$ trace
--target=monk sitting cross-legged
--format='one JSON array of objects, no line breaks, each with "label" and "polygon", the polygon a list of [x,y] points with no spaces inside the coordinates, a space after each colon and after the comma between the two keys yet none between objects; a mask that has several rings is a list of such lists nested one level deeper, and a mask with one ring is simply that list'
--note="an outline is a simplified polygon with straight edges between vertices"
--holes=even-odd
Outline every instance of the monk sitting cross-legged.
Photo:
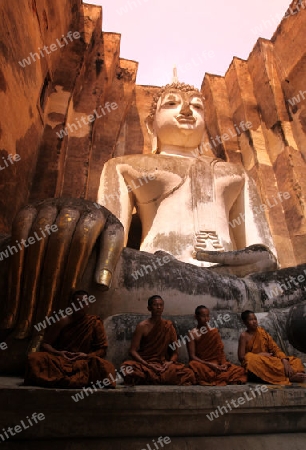
[{"label": "monk sitting cross-legged", "polygon": [[241,313],[241,318],[248,329],[240,335],[238,354],[239,359],[246,370],[250,379],[255,376],[266,382],[273,384],[289,385],[293,382],[297,382],[306,383],[306,374],[302,363],[300,359],[292,356],[288,357],[282,352],[269,334],[262,328],[258,326],[257,318],[253,311],[247,310]]},{"label": "monk sitting cross-legged", "polygon": [[171,351],[169,345],[174,343],[177,339],[176,331],[171,321],[162,319],[162,315],[164,308],[164,301],[159,295],[154,295],[148,299],[148,309],[151,313],[151,317],[139,323],[133,335],[130,350],[130,354],[134,360],[124,361],[123,366],[132,366],[134,371],[125,376],[125,384],[130,385],[144,384],[191,385],[196,384],[193,372],[183,364],[177,363],[177,350]]},{"label": "monk sitting cross-legged", "polygon": [[197,384],[202,385],[212,385],[241,384],[246,383],[247,377],[244,369],[227,361],[224,351],[224,347],[218,329],[209,327],[209,309],[200,304],[195,311],[195,317],[197,321],[197,327],[189,332],[189,340],[187,344],[190,361],[189,365],[194,372],[197,380]]},{"label": "monk sitting cross-legged", "polygon": [[98,316],[87,315],[85,311],[89,307],[88,298],[88,292],[79,290],[75,292],[72,297],[71,308],[66,308],[69,314],[59,320],[48,329],[41,347],[43,351],[29,353],[25,377],[25,385],[36,385],[44,387],[69,388],[80,388],[88,386],[90,382],[95,382],[108,378],[109,382],[108,387],[115,387],[115,368],[111,363],[103,359],[106,353],[107,345],[107,340],[103,324]]}]

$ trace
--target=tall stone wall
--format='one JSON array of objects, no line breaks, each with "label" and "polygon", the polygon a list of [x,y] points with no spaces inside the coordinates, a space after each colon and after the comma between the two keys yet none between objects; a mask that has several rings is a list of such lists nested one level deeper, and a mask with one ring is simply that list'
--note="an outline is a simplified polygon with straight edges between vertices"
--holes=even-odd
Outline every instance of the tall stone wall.
[{"label": "tall stone wall", "polygon": [[[1,26],[0,31],[0,162],[10,154],[18,154],[20,159],[0,172],[0,234],[9,233],[13,219],[19,209],[30,201],[59,196],[95,199],[99,184],[100,173],[104,163],[112,156],[127,110],[130,106],[136,78],[137,62],[120,59],[120,35],[115,33],[102,33],[102,7],[82,4],[82,0],[14,0],[0,3]],[[79,32],[79,38],[67,39],[68,31]],[[29,62],[23,68],[18,62],[27,58]],[[96,121],[92,122],[86,119],[95,112]],[[114,106],[109,110],[104,107],[107,101]],[[53,51],[49,50],[52,43],[58,47]]]},{"label": "tall stone wall", "polygon": [[[3,169],[0,173],[0,232],[9,232],[13,218],[18,210],[28,201],[34,174],[37,167],[40,143],[46,131],[45,113],[47,100],[53,89],[52,84],[61,78],[59,67],[64,71],[65,64],[73,66],[73,53],[70,46],[63,46],[62,34],[66,35],[67,31],[75,31],[79,29],[82,18],[81,0],[38,0],[11,0],[0,4],[0,138],[0,159]],[[57,42],[58,38],[62,47],[47,55],[43,50],[41,55],[38,50]],[[9,154],[21,156],[19,160],[5,168],[4,162]],[[25,68],[21,64],[26,57],[30,64],[24,62]],[[83,45],[78,41],[77,45],[83,49]],[[72,88],[71,84],[68,89]]]},{"label": "tall stone wall", "polygon": [[[0,102],[0,161],[9,154],[19,154],[21,159],[0,172],[0,233],[9,233],[12,221],[17,211],[29,201],[58,196],[85,198],[95,201],[103,165],[110,157],[150,152],[150,143],[144,124],[154,94],[158,88],[153,86],[135,86],[137,62],[120,59],[120,34],[102,32],[102,8],[84,4],[79,0],[12,0],[0,3],[0,15],[2,26],[0,30]],[[305,262],[306,239],[305,218],[306,171],[305,164],[306,142],[306,55],[306,9],[298,9],[296,0],[291,3],[291,12],[282,21],[271,40],[259,39],[246,62],[235,57],[224,77],[206,74],[201,88],[205,97],[207,143],[205,147],[209,155],[214,154],[231,162],[242,163],[248,173],[255,179],[264,207],[259,213],[267,216],[282,268]],[[22,68],[18,62],[45,45],[55,44],[59,38],[62,47]],[[65,45],[63,39],[69,31],[80,33],[80,37]],[[286,201],[277,195],[286,191],[291,195]]]}]

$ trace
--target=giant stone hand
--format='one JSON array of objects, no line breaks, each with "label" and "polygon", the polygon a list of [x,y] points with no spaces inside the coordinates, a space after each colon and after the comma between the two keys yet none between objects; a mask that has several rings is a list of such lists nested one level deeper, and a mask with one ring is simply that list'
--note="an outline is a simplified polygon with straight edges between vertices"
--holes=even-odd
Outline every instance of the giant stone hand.
[{"label": "giant stone hand", "polygon": [[14,330],[14,339],[24,339],[38,334],[32,326],[42,321],[51,313],[67,307],[70,295],[72,291],[82,286],[82,278],[91,256],[96,259],[91,265],[90,269],[95,272],[94,277],[102,290],[107,290],[110,286],[112,275],[119,257],[123,244],[123,229],[121,224],[108,210],[101,206],[85,200],[75,199],[48,199],[25,207],[19,213],[14,221],[10,245],[8,292],[4,319],[0,326],[2,330]]}]

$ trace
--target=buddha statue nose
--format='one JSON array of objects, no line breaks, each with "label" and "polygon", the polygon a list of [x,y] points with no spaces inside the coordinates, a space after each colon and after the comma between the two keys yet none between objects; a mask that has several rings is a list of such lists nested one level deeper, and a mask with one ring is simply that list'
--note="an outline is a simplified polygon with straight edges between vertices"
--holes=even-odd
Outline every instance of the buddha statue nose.
[{"label": "buddha statue nose", "polygon": [[180,114],[186,116],[192,116],[193,114],[191,109],[190,106],[189,102],[185,101],[184,102],[181,109]]}]

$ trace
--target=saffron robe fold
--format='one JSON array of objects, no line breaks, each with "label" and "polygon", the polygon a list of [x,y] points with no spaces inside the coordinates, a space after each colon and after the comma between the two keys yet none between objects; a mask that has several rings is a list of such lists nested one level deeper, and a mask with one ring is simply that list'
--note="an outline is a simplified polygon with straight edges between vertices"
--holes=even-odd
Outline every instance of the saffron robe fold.
[{"label": "saffron robe fold", "polygon": [[115,387],[115,367],[108,361],[101,358],[106,354],[107,344],[107,340],[103,324],[98,316],[88,315],[84,316],[63,328],[60,334],[52,346],[57,350],[61,351],[78,352],[86,353],[87,355],[75,361],[70,361],[62,356],[54,355],[48,352],[35,352],[28,355],[25,378],[25,385],[36,385],[44,387],[71,388],[79,388],[86,387],[91,382],[101,381],[106,378],[109,378],[110,386]]},{"label": "saffron robe fold", "polygon": [[[195,380],[193,372],[183,364],[175,362],[170,365],[163,373],[155,372],[152,368],[134,360],[128,360],[123,363],[123,366],[131,366],[134,371],[124,377],[125,383],[129,385],[145,384],[176,385],[191,385],[195,384]],[[177,339],[176,331],[171,321],[166,320],[162,320],[156,323],[148,335],[142,337],[138,352],[142,358],[149,363],[153,363],[162,366],[170,357],[169,345],[174,343]]]},{"label": "saffron robe fold", "polygon": [[207,330],[206,334],[202,334],[200,338],[195,340],[195,355],[202,360],[219,365],[230,364],[226,371],[222,372],[217,372],[209,367],[204,363],[194,360],[190,361],[189,365],[194,372],[197,380],[197,384],[204,386],[205,385],[218,385],[220,386],[230,384],[239,384],[246,383],[247,377],[244,368],[230,363],[226,359],[224,348],[219,331],[215,328]]},{"label": "saffron robe fold", "polygon": [[[248,372],[252,373],[264,381],[272,384],[289,385],[291,384],[288,377],[286,377],[283,362],[282,364],[282,359],[287,358],[295,373],[305,371],[304,367],[300,359],[292,356],[288,357],[282,352],[273,339],[263,328],[258,327],[254,335],[246,344],[246,353],[242,364]],[[263,356],[258,354],[263,352],[272,353],[272,357]]]}]

